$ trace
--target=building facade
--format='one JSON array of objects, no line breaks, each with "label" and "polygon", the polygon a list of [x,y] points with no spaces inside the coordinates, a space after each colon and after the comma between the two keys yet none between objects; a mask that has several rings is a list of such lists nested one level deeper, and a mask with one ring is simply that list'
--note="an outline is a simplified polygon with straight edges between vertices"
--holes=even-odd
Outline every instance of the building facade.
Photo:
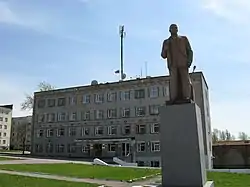
[{"label": "building facade", "polygon": [[[116,157],[129,162],[136,162],[140,165],[151,166],[161,166],[159,137],[160,129],[158,110],[159,106],[163,105],[169,99],[169,77],[165,76],[159,77],[150,77],[119,82],[99,84],[94,81],[92,85],[35,93],[34,103],[33,118],[32,147],[32,154],[44,156],[58,156],[88,158],[93,158],[97,157],[102,159]],[[208,101],[204,94],[208,94],[208,89],[202,72],[191,74],[194,86],[196,102],[200,107],[202,112],[202,116],[205,150],[207,156],[210,150],[206,140],[211,140],[210,135],[211,130],[209,118],[205,118],[207,114],[205,110],[209,110]]]},{"label": "building facade", "polygon": [[12,115],[12,113],[13,105],[3,105],[1,106],[0,107],[0,149],[9,150],[10,146],[11,127]]},{"label": "building facade", "polygon": [[11,134],[11,138],[10,145],[11,149],[17,150],[21,150],[30,151],[31,147],[31,132],[32,116],[26,116],[24,117],[16,117],[12,118]]}]

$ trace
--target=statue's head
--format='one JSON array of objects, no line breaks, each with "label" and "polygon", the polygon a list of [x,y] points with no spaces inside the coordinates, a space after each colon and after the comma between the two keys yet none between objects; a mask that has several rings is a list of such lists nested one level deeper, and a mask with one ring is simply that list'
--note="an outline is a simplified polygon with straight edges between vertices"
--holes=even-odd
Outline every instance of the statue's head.
[{"label": "statue's head", "polygon": [[178,33],[178,28],[177,24],[171,24],[169,28],[169,32],[172,34],[174,34],[174,35]]}]

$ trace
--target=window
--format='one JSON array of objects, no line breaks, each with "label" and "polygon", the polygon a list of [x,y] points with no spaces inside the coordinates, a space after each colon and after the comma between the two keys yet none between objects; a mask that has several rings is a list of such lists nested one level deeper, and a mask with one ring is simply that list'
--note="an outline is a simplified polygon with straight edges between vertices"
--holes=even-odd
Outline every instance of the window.
[{"label": "window", "polygon": [[104,117],[104,111],[102,110],[95,110],[95,119],[103,119]]},{"label": "window", "polygon": [[6,140],[2,140],[2,144],[6,144]]},{"label": "window", "polygon": [[68,144],[67,149],[68,153],[75,153],[76,151],[76,146],[71,144]]},{"label": "window", "polygon": [[123,118],[127,118],[130,117],[130,108],[122,108],[121,115]]},{"label": "window", "polygon": [[116,135],[117,133],[117,127],[115,126],[109,126],[108,129],[108,135]]},{"label": "window", "polygon": [[63,128],[59,128],[61,129],[57,129],[57,136],[60,137],[60,136],[64,136],[65,132],[65,129]]},{"label": "window", "polygon": [[64,112],[60,113],[58,115],[58,121],[65,121],[66,119],[66,113]]},{"label": "window", "polygon": [[0,117],[0,121],[3,121],[3,117]]},{"label": "window", "polygon": [[158,161],[151,161],[151,162],[150,166],[153,167],[160,167],[160,162]]},{"label": "window", "polygon": [[126,125],[125,127],[124,125],[124,134],[128,135],[129,134],[131,133],[131,126],[130,125]]},{"label": "window", "polygon": [[108,109],[107,114],[108,118],[116,118],[117,116],[117,110],[115,109]]},{"label": "window", "polygon": [[4,129],[7,129],[7,125],[4,125]]},{"label": "window", "polygon": [[146,107],[137,107],[136,110],[136,116],[140,117],[141,116],[145,116],[146,114]]},{"label": "window", "polygon": [[112,101],[116,101],[117,99],[117,93],[115,92],[110,92],[112,93],[108,93],[107,96],[107,101],[112,102]]},{"label": "window", "polygon": [[104,101],[104,94],[95,94],[95,103],[103,103]]},{"label": "window", "polygon": [[38,115],[38,123],[42,123],[45,122],[45,114],[42,114]]},{"label": "window", "polygon": [[40,129],[38,130],[37,131],[37,137],[43,137],[43,132],[45,132],[41,129]]},{"label": "window", "polygon": [[8,122],[8,118],[5,118],[5,122]]},{"label": "window", "polygon": [[54,107],[56,103],[56,100],[54,99],[48,99],[48,107]]},{"label": "window", "polygon": [[108,144],[108,151],[111,152],[115,152],[116,150],[116,144]]},{"label": "window", "polygon": [[1,138],[2,134],[0,131],[0,136]]},{"label": "window", "polygon": [[146,149],[146,143],[144,142],[138,142],[137,145],[137,152],[144,152]]},{"label": "window", "polygon": [[64,98],[58,98],[58,106],[65,106],[66,104],[66,99]]},{"label": "window", "polygon": [[55,113],[49,113],[51,114],[47,114],[47,121],[50,122],[55,122]]},{"label": "window", "polygon": [[71,96],[73,97],[69,97],[69,104],[72,105],[76,105],[77,103],[77,97],[75,96]]},{"label": "window", "polygon": [[130,100],[130,91],[122,91],[120,96],[121,98],[121,100]]},{"label": "window", "polygon": [[0,125],[0,129],[2,129],[2,125]]},{"label": "window", "polygon": [[149,108],[149,114],[152,115],[158,115],[159,113],[159,105],[150,105]]},{"label": "window", "polygon": [[74,127],[70,127],[69,130],[69,136],[76,136],[76,128]]},{"label": "window", "polygon": [[82,148],[82,152],[85,153],[89,153],[90,151],[90,145],[88,143],[87,145],[83,145]]},{"label": "window", "polygon": [[63,153],[65,148],[64,144],[57,144],[56,147],[56,152],[59,153]]},{"label": "window", "polygon": [[86,136],[90,135],[90,133],[89,128],[84,127],[83,129],[82,127],[82,136]]},{"label": "window", "polygon": [[135,95],[134,94],[135,98],[136,99],[140,99],[145,98],[145,89],[139,89],[134,91]]},{"label": "window", "polygon": [[36,144],[35,147],[35,152],[39,153],[43,152],[43,146],[39,144]]},{"label": "window", "polygon": [[146,132],[146,125],[136,125],[136,133],[139,134],[145,134]]},{"label": "window", "polygon": [[90,120],[90,111],[83,111],[81,114],[81,119],[84,120]]},{"label": "window", "polygon": [[44,108],[46,103],[45,99],[42,99],[38,100],[38,108]]},{"label": "window", "polygon": [[151,142],[151,151],[154,152],[159,152],[160,150],[160,142],[158,141],[154,141],[156,142]]},{"label": "window", "polygon": [[143,161],[137,161],[138,166],[145,166],[145,162]]},{"label": "window", "polygon": [[150,98],[154,98],[159,97],[159,88],[155,86],[151,87],[149,89],[149,96]]},{"label": "window", "polygon": [[5,131],[3,134],[3,137],[7,137],[5,136],[7,135]]},{"label": "window", "polygon": [[160,132],[160,128],[158,123],[154,123],[156,124],[152,124],[151,127],[151,133],[159,133]]},{"label": "window", "polygon": [[103,127],[99,127],[101,126],[95,128],[95,135],[103,135]]},{"label": "window", "polygon": [[53,135],[53,129],[47,129],[47,137],[52,137]]},{"label": "window", "polygon": [[76,112],[72,112],[70,115],[70,121],[76,121],[77,119],[77,113]]},{"label": "window", "polygon": [[46,152],[48,153],[52,153],[53,151],[53,144],[52,143],[48,143],[46,146]]},{"label": "window", "polygon": [[83,101],[82,99],[83,104],[87,104],[90,103],[91,97],[90,95],[83,95]]}]

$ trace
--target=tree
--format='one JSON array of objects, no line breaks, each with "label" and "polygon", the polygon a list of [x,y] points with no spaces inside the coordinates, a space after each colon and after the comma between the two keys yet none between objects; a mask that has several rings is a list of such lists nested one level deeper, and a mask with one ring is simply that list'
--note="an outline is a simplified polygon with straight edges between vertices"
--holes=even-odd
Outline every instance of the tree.
[{"label": "tree", "polygon": [[[23,103],[21,103],[21,110],[29,110],[33,109],[34,97],[33,95],[25,94],[25,99]],[[55,88],[55,86],[53,86],[50,84],[46,82],[40,82],[38,85],[38,91],[45,91],[54,90]]]},{"label": "tree", "polygon": [[212,136],[212,142],[215,143],[218,141],[219,141],[219,137],[220,131],[217,129],[213,129]]},{"label": "tree", "polygon": [[235,140],[234,134],[233,136],[228,130],[223,130],[213,129],[212,135],[212,139],[213,143],[216,143],[218,141],[233,140]]},{"label": "tree", "polygon": [[248,140],[249,138],[249,136],[244,132],[240,132],[238,138],[241,140]]},{"label": "tree", "polygon": [[226,140],[226,132],[224,131],[220,131],[219,136],[221,141],[222,139],[222,141]]},{"label": "tree", "polygon": [[17,135],[17,139],[18,143],[21,143],[19,144],[22,148],[22,152],[23,154],[25,153],[26,145],[26,138],[27,124],[19,124],[18,127],[16,137]]},{"label": "tree", "polygon": [[234,140],[235,138],[227,129],[225,130],[226,140]]}]

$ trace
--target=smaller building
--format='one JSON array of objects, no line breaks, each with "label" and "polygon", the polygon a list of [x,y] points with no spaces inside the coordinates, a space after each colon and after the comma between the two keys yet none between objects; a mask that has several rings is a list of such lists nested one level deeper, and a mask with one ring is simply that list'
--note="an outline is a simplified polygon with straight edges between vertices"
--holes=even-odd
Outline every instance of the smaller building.
[{"label": "smaller building", "polygon": [[12,118],[11,137],[11,149],[17,150],[21,150],[30,151],[31,145],[31,128],[32,116],[25,116],[23,117],[16,117]]},{"label": "smaller building", "polygon": [[0,149],[9,150],[10,148],[10,139],[11,133],[12,115],[13,105],[0,105]]},{"label": "smaller building", "polygon": [[213,165],[215,169],[249,169],[250,167],[250,140],[232,140],[227,141],[219,141],[213,144],[213,157],[214,155]]}]

